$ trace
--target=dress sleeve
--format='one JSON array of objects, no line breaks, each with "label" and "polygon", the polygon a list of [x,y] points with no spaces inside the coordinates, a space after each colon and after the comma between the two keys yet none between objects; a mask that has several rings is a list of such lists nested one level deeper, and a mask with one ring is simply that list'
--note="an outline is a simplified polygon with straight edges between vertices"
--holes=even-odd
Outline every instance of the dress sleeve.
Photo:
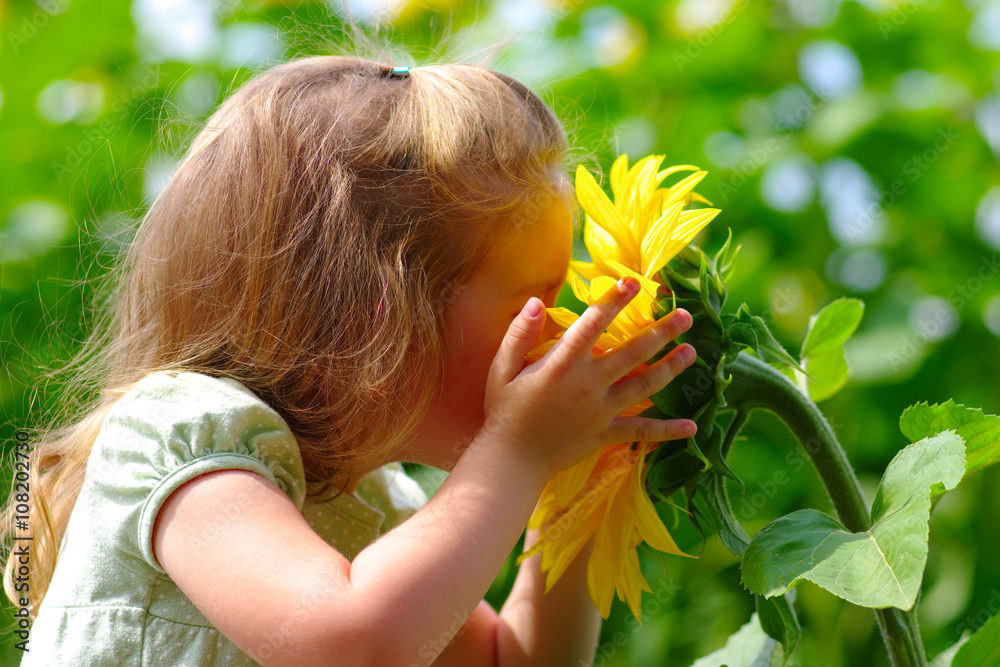
[{"label": "dress sleeve", "polygon": [[[148,375],[111,408],[90,455],[83,489],[94,506],[96,523],[109,552],[131,570],[148,574],[150,569],[165,573],[153,556],[152,533],[158,511],[172,492],[186,482],[206,473],[226,469],[244,470],[260,474],[281,489],[301,512],[305,496],[304,471],[297,442],[281,416],[239,383],[194,373]],[[236,516],[246,507],[247,499],[230,498],[216,509],[221,523]],[[193,548],[213,537],[207,534],[194,539]]]}]

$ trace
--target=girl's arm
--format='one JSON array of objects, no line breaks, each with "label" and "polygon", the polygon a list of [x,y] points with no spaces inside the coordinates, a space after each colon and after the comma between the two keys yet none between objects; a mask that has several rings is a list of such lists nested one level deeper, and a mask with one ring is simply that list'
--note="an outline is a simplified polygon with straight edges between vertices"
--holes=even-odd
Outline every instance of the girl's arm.
[{"label": "girl's arm", "polygon": [[[542,665],[573,667],[592,664],[601,627],[601,616],[590,600],[587,585],[587,565],[593,544],[593,538],[581,551],[556,584],[545,594],[545,577],[540,568],[541,555],[533,556],[522,563],[514,586],[500,613],[497,635],[498,666],[503,667],[516,667]],[[533,544],[537,536],[537,530],[527,530],[525,550]]]},{"label": "girl's arm", "polygon": [[[593,544],[593,539],[583,549],[549,593],[545,594],[545,577],[540,568],[540,554],[522,562],[513,588],[499,615],[486,603],[482,602],[467,622],[458,632],[447,648],[434,663],[433,667],[520,667],[524,666],[573,667],[592,664],[601,626],[601,617],[589,598],[586,579],[587,563]],[[527,530],[525,551],[535,542],[537,530]]]},{"label": "girl's arm", "polygon": [[[523,357],[538,338],[541,322],[521,314],[512,324],[491,369],[486,395],[487,420],[440,489],[420,511],[370,545],[349,562],[314,532],[288,497],[263,477],[250,472],[230,470],[208,473],[183,485],[162,505],[153,534],[154,555],[167,573],[213,625],[251,657],[265,665],[387,665],[405,667],[431,664],[477,607],[523,529],[550,475],[609,443],[634,440],[661,441],[690,436],[691,421],[616,417],[622,411],[664,386],[694,359],[690,346],[682,345],[636,377],[620,381],[627,373],[690,325],[690,316],[668,317],[615,351],[596,356],[591,352],[599,335],[637,290],[623,285],[604,301],[589,308],[540,361],[524,369]],[[248,510],[221,521],[217,509],[244,495]]]},{"label": "girl's arm", "polygon": [[[440,654],[476,608],[524,527],[548,476],[536,465],[525,465],[522,457],[506,454],[507,445],[499,439],[484,437],[462,456],[444,484],[423,508],[358,554],[352,564],[313,531],[288,497],[266,479],[252,472],[230,470],[207,473],[183,485],[163,504],[154,532],[154,553],[160,564],[209,621],[242,650],[263,665],[427,666]],[[220,523],[217,508],[239,496],[247,510]]]}]

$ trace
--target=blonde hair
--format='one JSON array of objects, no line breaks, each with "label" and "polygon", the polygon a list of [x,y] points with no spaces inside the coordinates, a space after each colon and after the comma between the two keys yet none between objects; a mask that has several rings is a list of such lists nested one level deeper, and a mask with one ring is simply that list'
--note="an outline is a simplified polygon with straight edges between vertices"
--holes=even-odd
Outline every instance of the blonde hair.
[{"label": "blonde hair", "polygon": [[[141,221],[134,240],[110,282],[115,287],[106,310],[78,358],[77,389],[91,391],[62,423],[37,436],[30,463],[32,557],[30,613],[34,617],[54,571],[59,545],[83,482],[89,453],[110,407],[132,384],[153,371],[182,369],[240,381],[273,407],[286,421],[300,445],[311,501],[382,461],[414,432],[440,389],[444,346],[443,310],[458,286],[474,274],[497,241],[533,221],[552,201],[568,201],[565,130],[550,109],[523,84],[492,70],[469,65],[431,65],[412,69],[407,77],[392,76],[388,66],[354,57],[316,56],[281,64],[256,76],[233,93],[204,124],[174,174]],[[14,503],[11,497],[0,518],[8,544],[13,534]],[[8,555],[3,585],[14,601],[15,559]]]}]

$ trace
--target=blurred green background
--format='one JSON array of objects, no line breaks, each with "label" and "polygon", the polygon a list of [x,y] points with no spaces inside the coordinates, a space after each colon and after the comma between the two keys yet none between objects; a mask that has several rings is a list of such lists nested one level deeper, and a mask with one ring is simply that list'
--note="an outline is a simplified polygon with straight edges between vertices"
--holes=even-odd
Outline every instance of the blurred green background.
[{"label": "blurred green background", "polygon": [[[175,157],[217,103],[255,71],[296,56],[330,52],[330,40],[341,40],[344,16],[363,26],[381,26],[399,63],[482,59],[538,89],[567,122],[578,158],[595,172],[618,155],[666,154],[666,164],[695,163],[711,173],[697,190],[723,210],[700,241],[714,251],[730,227],[743,249],[730,289],[731,307],[745,300],[793,352],[800,346],[809,316],[837,296],[856,296],[868,303],[864,321],[847,350],[854,375],[847,388],[823,405],[871,497],[884,466],[905,442],[897,427],[901,411],[914,402],[954,400],[999,413],[1000,263],[1000,1],[787,0],[577,1],[500,0],[476,4],[379,0],[343,3],[52,0],[0,2],[0,396],[2,452],[9,456],[16,428],[35,423],[59,398],[59,382],[43,384],[40,375],[70,357],[86,330],[95,280],[127,244],[131,229],[172,171]],[[595,665],[687,665],[718,647],[751,616],[752,600],[740,587],[738,563],[713,536],[705,542],[680,518],[677,542],[700,558],[643,562],[655,595],[646,595],[641,629],[616,599]],[[929,657],[953,643],[1000,608],[1000,535],[991,512],[1000,507],[1000,470],[992,469],[963,483],[939,504],[931,523],[931,549],[919,615]],[[776,517],[803,506],[829,509],[817,476],[788,463],[793,439],[777,420],[757,415],[730,460],[748,489],[733,505],[751,534]],[[806,632],[791,660],[800,665],[887,665],[872,612],[851,607],[810,584],[801,585],[796,603]],[[498,579],[488,598],[498,607],[513,579],[509,568]],[[15,665],[20,655],[4,631],[0,662]]]}]

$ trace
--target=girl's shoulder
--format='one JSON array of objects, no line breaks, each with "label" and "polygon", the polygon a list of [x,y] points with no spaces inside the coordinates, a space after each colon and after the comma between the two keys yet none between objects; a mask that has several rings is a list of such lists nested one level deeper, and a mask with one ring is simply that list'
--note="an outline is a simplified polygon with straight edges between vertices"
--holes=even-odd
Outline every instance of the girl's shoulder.
[{"label": "girl's shoulder", "polygon": [[223,470],[242,470],[259,474],[278,486],[301,511],[306,495],[305,473],[298,443],[286,422],[275,410],[238,381],[191,372],[176,371],[151,373],[127,388],[107,413],[88,459],[83,497],[90,499],[96,507],[120,509],[121,516],[108,522],[122,527],[119,543],[130,545],[125,548],[138,559],[158,569],[152,556],[150,538],[157,511],[170,494],[186,482],[206,473]]},{"label": "girl's shoulder", "polygon": [[[122,392],[117,403],[127,403],[134,398],[155,395],[161,398],[175,398],[179,400],[201,399],[206,395],[218,394],[219,399],[225,398],[227,403],[246,404],[257,404],[271,409],[267,404],[244,385],[233,378],[212,376],[202,373],[188,371],[171,370],[150,373],[134,383]],[[217,404],[213,402],[205,407]]]}]

